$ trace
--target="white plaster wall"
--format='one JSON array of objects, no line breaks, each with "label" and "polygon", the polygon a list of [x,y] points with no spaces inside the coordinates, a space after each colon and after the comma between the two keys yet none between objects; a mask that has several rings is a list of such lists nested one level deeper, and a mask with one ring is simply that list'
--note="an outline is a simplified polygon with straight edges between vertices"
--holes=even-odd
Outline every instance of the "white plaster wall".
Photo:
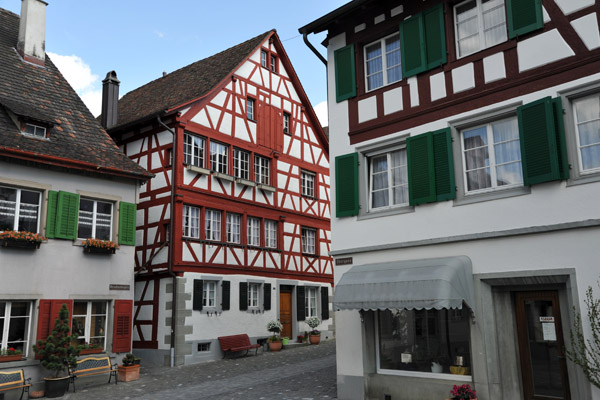
[{"label": "white plaster wall", "polygon": [[590,50],[600,47],[600,34],[598,25],[598,21],[596,13],[591,13],[575,20],[571,22],[571,24],[577,33],[585,43],[586,47]]},{"label": "white plaster wall", "polygon": [[528,39],[517,42],[517,47],[519,70],[521,72],[548,64],[574,55],[573,51],[555,28],[552,30],[536,35]]}]

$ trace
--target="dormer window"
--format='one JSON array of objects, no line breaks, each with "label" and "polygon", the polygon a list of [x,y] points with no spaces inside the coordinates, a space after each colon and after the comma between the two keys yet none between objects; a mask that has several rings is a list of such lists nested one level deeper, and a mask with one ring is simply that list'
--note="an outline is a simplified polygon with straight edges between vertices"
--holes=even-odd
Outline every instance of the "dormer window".
[{"label": "dormer window", "polygon": [[27,135],[43,138],[46,138],[46,128],[38,125],[36,125],[29,123],[25,123],[25,126],[23,132],[22,130],[22,134]]}]

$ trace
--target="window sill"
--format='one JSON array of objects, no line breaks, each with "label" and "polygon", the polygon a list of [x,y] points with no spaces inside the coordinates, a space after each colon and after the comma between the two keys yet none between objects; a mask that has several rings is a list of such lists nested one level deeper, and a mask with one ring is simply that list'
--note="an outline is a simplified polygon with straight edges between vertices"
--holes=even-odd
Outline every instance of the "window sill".
[{"label": "window sill", "polygon": [[263,184],[257,184],[257,188],[270,192],[275,192],[276,190],[276,188],[272,186]]},{"label": "window sill", "polygon": [[448,373],[432,373],[426,372],[408,371],[381,369],[377,368],[377,373],[383,375],[389,375],[411,377],[430,379],[434,379],[454,381],[472,382],[472,375],[459,375]]},{"label": "window sill", "polygon": [[239,184],[251,187],[255,187],[256,185],[256,183],[252,181],[246,179],[240,178],[235,178],[235,182]]},{"label": "window sill", "polygon": [[453,206],[458,206],[500,199],[530,194],[532,189],[528,186],[515,187],[515,188],[490,191],[482,193],[456,196],[458,197],[454,201]]},{"label": "window sill", "polygon": [[232,182],[236,181],[235,180],[235,178],[233,176],[226,174],[214,171],[212,171],[212,175],[217,178]]},{"label": "window sill", "polygon": [[187,164],[183,164],[186,166],[186,169],[191,171],[199,173],[203,175],[210,175],[211,171],[207,169],[200,167],[192,165]]},{"label": "window sill", "polygon": [[566,186],[569,187],[574,186],[591,183],[600,182],[600,172],[595,172],[597,173],[592,173],[584,174],[577,176],[573,176],[568,180],[567,181]]},{"label": "window sill", "polygon": [[404,214],[414,212],[415,208],[414,206],[399,206],[401,207],[390,208],[378,210],[374,210],[364,213],[359,214],[357,220],[366,220],[375,218],[386,217],[396,215]]},{"label": "window sill", "polygon": [[316,197],[302,194],[301,197],[302,195],[302,199],[303,198],[311,200],[318,200],[318,198]]}]

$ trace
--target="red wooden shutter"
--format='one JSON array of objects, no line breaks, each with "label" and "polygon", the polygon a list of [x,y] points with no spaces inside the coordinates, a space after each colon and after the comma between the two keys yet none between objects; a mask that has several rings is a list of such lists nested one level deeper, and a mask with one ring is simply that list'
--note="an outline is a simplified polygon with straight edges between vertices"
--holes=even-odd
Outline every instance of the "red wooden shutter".
[{"label": "red wooden shutter", "polygon": [[43,340],[47,338],[54,327],[56,318],[58,318],[59,312],[63,304],[66,304],[69,311],[69,326],[71,326],[73,305],[73,300],[48,300],[44,299],[39,302],[38,322],[36,340]]},{"label": "red wooden shutter", "polygon": [[115,300],[114,309],[113,349],[113,352],[117,353],[124,352],[130,352],[132,339],[131,340],[132,326],[132,318],[133,300]]}]

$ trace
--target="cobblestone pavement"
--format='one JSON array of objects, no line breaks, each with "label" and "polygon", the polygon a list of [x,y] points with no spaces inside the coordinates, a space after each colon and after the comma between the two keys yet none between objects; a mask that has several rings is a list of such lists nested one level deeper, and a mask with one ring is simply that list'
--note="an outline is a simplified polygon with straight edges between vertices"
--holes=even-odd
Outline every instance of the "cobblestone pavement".
[{"label": "cobblestone pavement", "polygon": [[141,367],[140,379],[133,382],[122,382],[117,385],[102,383],[84,386],[86,379],[78,379],[77,384],[77,393],[67,393],[62,399],[70,400],[139,399],[288,399],[336,399],[335,340],[327,340],[318,345],[296,347],[285,349],[280,352],[266,352],[248,356],[174,368],[162,367]]}]

